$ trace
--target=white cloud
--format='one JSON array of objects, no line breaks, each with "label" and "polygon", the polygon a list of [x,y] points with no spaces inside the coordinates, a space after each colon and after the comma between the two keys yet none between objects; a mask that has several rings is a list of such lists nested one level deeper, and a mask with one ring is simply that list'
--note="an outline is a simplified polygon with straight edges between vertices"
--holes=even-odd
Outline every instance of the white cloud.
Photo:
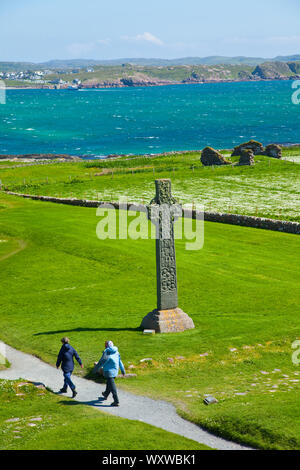
[{"label": "white cloud", "polygon": [[297,46],[300,42],[300,35],[286,36],[266,36],[256,35],[254,36],[234,36],[223,38],[222,41],[227,44],[252,44],[259,45],[257,44],[266,45],[272,44],[277,45],[293,45]]},{"label": "white cloud", "polygon": [[67,46],[67,51],[74,57],[78,58],[85,55],[90,53],[95,50],[96,47],[100,45],[109,45],[110,41],[109,39],[101,39],[91,42],[73,43]]},{"label": "white cloud", "polygon": [[67,46],[67,49],[70,54],[75,57],[79,57],[86,54],[90,52],[94,49],[94,43],[92,42],[88,43],[73,43]]},{"label": "white cloud", "polygon": [[278,44],[283,44],[299,45],[300,41],[300,36],[295,35],[293,36],[277,36],[266,38],[267,42]]},{"label": "white cloud", "polygon": [[160,46],[164,45],[163,41],[157,37],[152,34],[148,32],[144,32],[143,34],[139,34],[133,37],[127,36],[122,36],[123,41],[124,40],[131,41],[144,41],[149,42],[156,45]]},{"label": "white cloud", "polygon": [[95,42],[98,44],[105,45],[109,45],[110,43],[110,39],[106,38],[108,39],[100,39]]}]

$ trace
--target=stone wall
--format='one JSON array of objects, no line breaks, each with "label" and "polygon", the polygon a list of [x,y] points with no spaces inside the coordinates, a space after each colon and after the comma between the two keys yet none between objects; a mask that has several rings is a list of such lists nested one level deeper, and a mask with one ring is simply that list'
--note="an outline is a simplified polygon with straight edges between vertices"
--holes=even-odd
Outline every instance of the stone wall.
[{"label": "stone wall", "polygon": [[[251,216],[234,214],[221,213],[205,212],[204,215],[204,220],[212,222],[256,228],[282,232],[300,235],[300,223],[296,222],[284,221]],[[104,208],[108,208],[113,207],[117,209],[130,210],[141,212],[147,212],[145,205],[139,204],[130,204],[114,202],[110,202],[94,201],[82,199],[75,199],[59,198],[48,196],[40,196],[16,193],[7,191],[6,194],[43,201],[71,205],[76,206],[97,208],[100,206]],[[199,214],[197,211],[192,210],[188,210],[184,212],[186,217],[196,219]]]},{"label": "stone wall", "polygon": [[[296,222],[285,221],[251,216],[235,214],[205,212],[204,219],[207,221],[236,225],[255,228],[264,229],[300,235],[300,223]],[[193,212],[193,218],[196,218],[196,214]]]}]

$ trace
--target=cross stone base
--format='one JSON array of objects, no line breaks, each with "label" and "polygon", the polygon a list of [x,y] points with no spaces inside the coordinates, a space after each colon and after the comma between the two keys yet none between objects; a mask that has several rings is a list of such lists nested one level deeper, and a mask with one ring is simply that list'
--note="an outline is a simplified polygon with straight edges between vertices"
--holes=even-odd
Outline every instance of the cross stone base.
[{"label": "cross stone base", "polygon": [[155,309],[146,316],[144,318],[141,324],[141,329],[150,329],[154,330],[158,333],[171,333],[182,332],[182,331],[195,328],[193,321],[190,317],[179,308],[164,310],[159,310]]}]

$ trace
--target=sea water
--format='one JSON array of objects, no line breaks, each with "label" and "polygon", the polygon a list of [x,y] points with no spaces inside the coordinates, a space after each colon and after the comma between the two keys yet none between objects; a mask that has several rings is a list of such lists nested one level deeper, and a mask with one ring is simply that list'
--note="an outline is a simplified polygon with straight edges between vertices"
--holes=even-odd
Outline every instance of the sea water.
[{"label": "sea water", "polygon": [[208,145],[219,149],[230,148],[249,139],[254,139],[266,144],[270,143],[291,144],[300,142],[300,105],[292,104],[292,81],[267,81],[265,82],[254,82],[178,85],[154,87],[118,88],[87,90],[6,90],[6,104],[0,105],[0,154],[55,153],[94,157],[112,154],[129,154],[156,153],[179,150],[199,150]]}]

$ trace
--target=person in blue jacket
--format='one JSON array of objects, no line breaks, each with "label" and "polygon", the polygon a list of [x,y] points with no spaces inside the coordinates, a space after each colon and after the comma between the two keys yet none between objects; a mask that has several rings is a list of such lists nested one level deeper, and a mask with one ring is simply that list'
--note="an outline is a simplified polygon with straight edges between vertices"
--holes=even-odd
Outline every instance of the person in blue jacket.
[{"label": "person in blue jacket", "polygon": [[71,377],[72,373],[74,369],[74,356],[82,369],[83,367],[82,362],[77,352],[69,343],[69,338],[65,337],[61,339],[62,346],[59,352],[56,364],[57,370],[61,366],[63,372],[64,378],[64,384],[63,388],[58,393],[66,393],[69,385],[72,391],[72,398],[74,398],[77,394],[74,383],[72,382]]},{"label": "person in blue jacket", "polygon": [[99,362],[99,366],[103,366],[103,374],[106,379],[106,390],[102,393],[103,397],[99,397],[99,399],[106,400],[111,392],[114,400],[111,406],[119,406],[119,401],[115,381],[115,377],[117,377],[120,368],[122,375],[125,375],[125,369],[120,357],[117,346],[116,348],[111,340],[105,343],[106,348]]},{"label": "person in blue jacket", "polygon": [[103,365],[105,362],[107,358],[106,350],[108,347],[108,341],[105,341],[105,347],[102,353],[102,355],[99,361],[95,362],[94,365],[94,373],[101,375],[103,375]]}]

